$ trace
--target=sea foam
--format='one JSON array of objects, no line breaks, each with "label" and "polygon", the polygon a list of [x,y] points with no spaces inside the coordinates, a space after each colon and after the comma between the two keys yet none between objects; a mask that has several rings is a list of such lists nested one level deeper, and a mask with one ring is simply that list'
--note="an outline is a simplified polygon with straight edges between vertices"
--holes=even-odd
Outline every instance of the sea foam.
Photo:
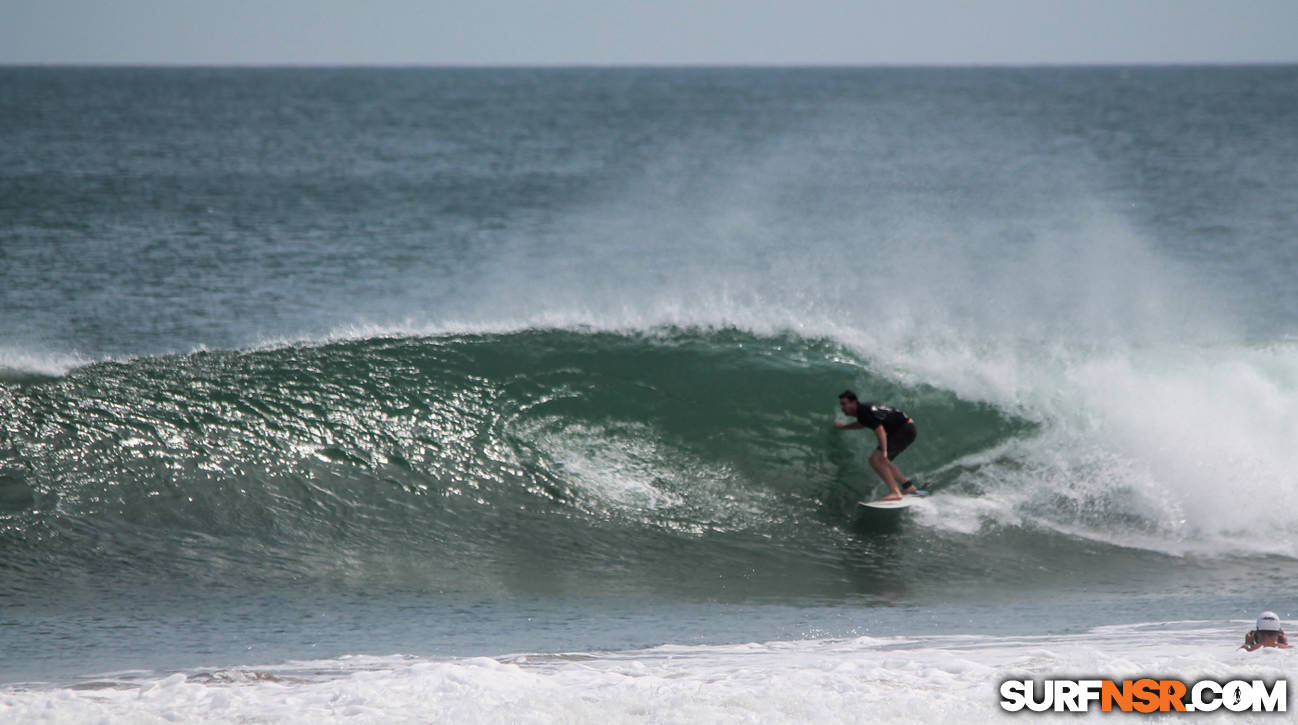
[{"label": "sea foam", "polygon": [[[768,642],[721,646],[665,646],[637,651],[516,655],[454,659],[361,656],[269,666],[125,677],[104,676],[69,688],[35,684],[9,687],[0,692],[0,719],[12,722],[74,723],[79,722],[128,723],[157,722],[230,723],[256,721],[287,723],[553,723],[716,722],[787,723],[1015,722],[1020,716],[1000,709],[998,687],[1004,679],[1093,678],[1123,679],[1174,674],[1181,681],[1259,679],[1269,682],[1292,676],[1298,668],[1293,651],[1267,650],[1247,654],[1236,647],[1248,622],[1156,622],[1099,628],[1072,635],[882,637]],[[1223,711],[1201,716],[1195,722],[1268,723],[1275,715]]]}]

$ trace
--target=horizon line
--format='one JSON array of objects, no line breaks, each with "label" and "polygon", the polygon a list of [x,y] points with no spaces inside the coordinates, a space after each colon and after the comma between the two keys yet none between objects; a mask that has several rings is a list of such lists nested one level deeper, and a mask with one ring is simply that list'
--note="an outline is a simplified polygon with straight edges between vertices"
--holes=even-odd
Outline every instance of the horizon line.
[{"label": "horizon line", "polygon": [[1000,61],[974,62],[889,62],[867,63],[833,62],[625,62],[600,63],[590,62],[487,63],[379,62],[214,62],[208,63],[171,61],[0,61],[0,68],[43,68],[204,69],[416,69],[439,70],[525,70],[550,69],[559,70],[714,69],[920,69],[1135,68],[1246,67],[1271,67],[1298,66],[1298,59],[1288,60],[1121,61],[1040,61],[1022,62]]}]

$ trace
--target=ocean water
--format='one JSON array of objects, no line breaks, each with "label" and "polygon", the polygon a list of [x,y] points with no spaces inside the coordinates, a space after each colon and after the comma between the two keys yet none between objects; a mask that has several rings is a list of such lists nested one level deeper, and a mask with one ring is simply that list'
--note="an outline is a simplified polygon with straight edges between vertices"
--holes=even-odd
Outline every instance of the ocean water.
[{"label": "ocean water", "polygon": [[[1013,719],[997,707],[1000,681],[1024,677],[1292,678],[1293,652],[1236,649],[1260,610],[1298,619],[1298,67],[982,69],[242,69],[0,68],[0,722],[906,722]],[[847,387],[908,411],[921,436],[897,463],[933,493],[897,518],[862,517],[855,502],[882,492],[868,464],[868,433],[836,431],[837,393]],[[1205,719],[1273,722],[1264,715],[1221,713]]]}]

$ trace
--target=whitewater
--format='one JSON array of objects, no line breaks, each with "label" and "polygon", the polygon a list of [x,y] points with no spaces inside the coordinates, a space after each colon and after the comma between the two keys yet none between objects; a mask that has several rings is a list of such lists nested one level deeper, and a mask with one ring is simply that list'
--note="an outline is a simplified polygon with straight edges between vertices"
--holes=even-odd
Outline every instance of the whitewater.
[{"label": "whitewater", "polygon": [[[979,722],[1012,722],[1024,716],[1001,712],[985,683],[1058,671],[1101,672],[1130,677],[1171,670],[1191,679],[1231,679],[1242,675],[1270,680],[1292,675],[1292,656],[1275,650],[1250,659],[1244,654],[1204,656],[1202,639],[1224,636],[1245,623],[1173,622],[1105,628],[1082,635],[1003,637],[971,636],[829,639],[706,647],[664,646],[646,650],[430,660],[408,657],[348,657],[336,660],[288,663],[271,667],[181,673],[148,680],[128,673],[85,684],[80,690],[7,696],[12,708],[41,722],[41,711],[112,721],[221,723],[269,721],[292,723],[419,722],[811,722],[916,722],[954,718]],[[1271,722],[1277,715],[1221,712],[1193,717],[1196,722]]]}]

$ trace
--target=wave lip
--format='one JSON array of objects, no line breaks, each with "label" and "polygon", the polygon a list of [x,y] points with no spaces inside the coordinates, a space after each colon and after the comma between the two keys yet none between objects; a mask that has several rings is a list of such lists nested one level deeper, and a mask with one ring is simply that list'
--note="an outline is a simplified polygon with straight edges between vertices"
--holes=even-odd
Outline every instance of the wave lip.
[{"label": "wave lip", "polygon": [[0,347],[0,383],[9,383],[13,384],[39,382],[65,375],[72,370],[89,362],[78,355],[72,354],[52,354],[42,353],[31,350]]}]

